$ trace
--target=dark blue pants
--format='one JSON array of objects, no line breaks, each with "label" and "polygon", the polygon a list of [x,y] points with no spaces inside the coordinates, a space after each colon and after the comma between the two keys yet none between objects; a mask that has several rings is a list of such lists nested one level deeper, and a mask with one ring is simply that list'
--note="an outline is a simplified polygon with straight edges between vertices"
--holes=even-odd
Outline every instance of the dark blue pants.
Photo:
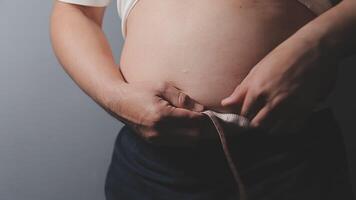
[{"label": "dark blue pants", "polygon": [[[282,134],[270,135],[255,131],[247,132],[229,140],[230,150],[241,174],[251,200],[353,200],[352,188],[349,182],[347,164],[343,139],[338,125],[330,109],[325,109],[315,113],[306,127],[300,133],[292,135]],[[138,136],[129,126],[125,125],[120,131],[116,140],[110,166],[107,175],[105,187],[106,200],[237,200],[238,196],[235,183],[230,172],[220,145],[218,141],[205,142],[193,147],[159,147],[146,142]]]}]

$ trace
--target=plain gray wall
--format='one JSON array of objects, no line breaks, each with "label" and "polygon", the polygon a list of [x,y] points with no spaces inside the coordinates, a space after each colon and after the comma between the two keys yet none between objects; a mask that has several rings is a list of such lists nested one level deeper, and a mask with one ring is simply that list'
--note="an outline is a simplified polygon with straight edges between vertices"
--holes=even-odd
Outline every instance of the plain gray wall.
[{"label": "plain gray wall", "polygon": [[[108,115],[77,87],[74,83],[64,72],[55,57],[50,43],[49,30],[49,19],[53,1],[49,0],[14,1],[9,0],[0,0],[0,123],[0,200],[100,200],[104,199],[104,181],[115,137],[122,124]],[[120,23],[116,9],[116,1],[112,2],[105,16],[104,28],[117,58],[119,58],[122,43]]]},{"label": "plain gray wall", "polygon": [[[49,18],[53,1],[36,0],[22,1],[0,0],[0,133],[0,200],[76,200],[80,199],[93,200],[104,200],[104,182],[106,171],[110,161],[114,140],[122,124],[107,114],[77,87],[74,83],[64,72],[54,56],[49,37]],[[356,109],[355,81],[356,69],[354,65],[356,59],[349,59],[342,66],[337,88],[330,99],[344,131],[349,155],[353,183],[356,178],[354,171],[355,167],[356,119],[355,115]],[[116,1],[112,1],[105,15],[104,28],[118,61],[122,42],[119,18],[116,9]]]}]

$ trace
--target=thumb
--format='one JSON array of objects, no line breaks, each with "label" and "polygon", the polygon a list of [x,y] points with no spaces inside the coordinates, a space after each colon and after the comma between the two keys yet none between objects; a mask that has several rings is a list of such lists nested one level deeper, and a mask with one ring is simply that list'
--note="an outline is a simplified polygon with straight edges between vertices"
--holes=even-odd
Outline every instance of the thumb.
[{"label": "thumb", "polygon": [[186,109],[170,106],[168,107],[170,110],[169,115],[166,116],[165,126],[166,125],[170,126],[189,127],[193,127],[197,125],[197,123],[201,122],[205,118],[205,114],[188,110]]},{"label": "thumb", "polygon": [[184,93],[180,90],[173,86],[168,86],[162,94],[164,99],[166,100],[174,106],[178,108],[184,108],[190,110],[197,111],[195,112],[200,112],[204,110],[204,106],[195,101],[186,94]]}]

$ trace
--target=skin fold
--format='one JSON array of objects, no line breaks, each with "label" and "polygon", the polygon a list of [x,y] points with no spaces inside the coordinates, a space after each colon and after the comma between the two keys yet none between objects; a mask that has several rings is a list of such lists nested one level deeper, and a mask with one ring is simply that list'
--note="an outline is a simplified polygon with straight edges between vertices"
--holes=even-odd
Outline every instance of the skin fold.
[{"label": "skin fold", "polygon": [[[200,111],[210,109],[221,112],[233,112],[245,115],[252,119],[256,127],[268,127],[276,124],[275,120],[299,109],[305,110],[293,118],[302,119],[319,99],[325,96],[332,85],[334,77],[327,73],[319,79],[320,73],[335,69],[335,65],[329,65],[344,57],[354,49],[355,21],[355,0],[345,0],[336,7],[317,17],[296,1],[274,0],[255,1],[237,0],[218,1],[210,0],[199,0],[195,1],[181,0],[164,1],[156,0],[141,0],[132,11],[128,18],[126,38],[119,66],[115,63],[110,46],[102,30],[102,20],[106,8],[82,6],[55,2],[51,18],[51,40],[56,55],[65,70],[79,87],[110,114],[123,122],[131,125],[141,135],[149,141],[155,141],[162,144],[179,144],[213,135],[214,130]],[[335,55],[332,61],[324,59],[330,54]],[[307,93],[302,98],[287,98]],[[232,97],[222,102],[228,96]]]},{"label": "skin fold", "polygon": [[315,17],[307,8],[296,1],[274,0],[255,1],[233,0],[222,1],[210,0],[198,0],[194,1],[184,0],[163,1],[159,0],[140,0],[133,9],[128,17],[127,26],[127,35],[121,56],[120,67],[125,78],[129,83],[142,81],[163,82],[168,82],[175,86],[208,109],[223,112],[237,112],[232,108],[221,106],[220,101],[231,93],[234,89],[246,76],[253,67],[271,50],[305,24]]}]

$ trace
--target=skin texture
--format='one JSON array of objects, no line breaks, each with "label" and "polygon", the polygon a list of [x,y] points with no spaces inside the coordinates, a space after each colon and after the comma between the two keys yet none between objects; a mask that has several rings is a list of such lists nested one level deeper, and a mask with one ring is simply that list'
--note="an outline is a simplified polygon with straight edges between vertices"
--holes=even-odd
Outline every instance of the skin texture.
[{"label": "skin texture", "polygon": [[[162,6],[179,8],[174,12],[170,11],[165,14],[174,15],[166,21],[156,15],[143,16],[158,11],[147,7],[145,12],[137,12],[140,8],[144,10],[144,0],[133,11],[128,22],[128,32],[120,65],[122,73],[115,62],[109,45],[101,28],[105,8],[98,8],[55,2],[51,18],[51,38],[55,54],[65,70],[80,88],[109,113],[121,121],[131,125],[146,139],[162,144],[180,144],[203,137],[202,132],[207,133],[213,129],[199,111],[207,108],[225,112],[239,112],[247,94],[236,88],[243,80],[244,89],[258,88],[251,83],[259,79],[260,84],[268,82],[268,88],[264,94],[268,96],[291,86],[295,86],[287,96],[302,94],[309,84],[316,86],[308,92],[318,94],[309,96],[312,102],[325,94],[327,89],[321,94],[319,88],[333,82],[326,76],[317,83],[313,82],[316,75],[323,70],[317,67],[307,70],[310,63],[321,63],[320,48],[325,52],[344,52],[344,47],[353,44],[351,34],[355,35],[355,17],[354,12],[355,4],[353,0],[345,1],[345,6],[339,6],[330,10],[319,20],[314,20],[310,12],[298,12],[294,15],[280,8],[296,7],[291,2],[285,3],[276,0],[260,1],[227,1],[229,6],[215,4],[211,7],[203,7],[203,14],[215,16],[204,23],[204,18],[195,12],[200,6],[209,4],[196,1],[197,5],[185,6],[183,1],[170,1],[174,5],[160,4],[156,8],[163,12]],[[233,93],[232,97],[225,105],[221,105],[221,100]],[[309,80],[304,86],[298,86],[298,80]],[[293,17],[293,20],[281,17],[283,13]],[[303,62],[305,55],[317,55]],[[308,24],[294,35],[294,32],[305,24]],[[167,29],[172,23],[179,27]],[[264,110],[250,108],[246,106],[245,110]],[[313,103],[306,103],[306,108],[310,108]],[[235,9],[240,9],[244,9],[238,15]],[[292,76],[287,72],[299,72]],[[308,102],[308,96],[303,95],[304,100]],[[141,38],[143,33],[150,39]],[[210,25],[213,19],[220,20]],[[276,62],[281,56],[286,58]],[[182,16],[181,10],[188,13]],[[297,48],[290,47],[301,43]],[[273,117],[260,117],[265,120]],[[242,25],[249,28],[241,30]],[[281,47],[273,49],[282,42]],[[273,108],[280,107],[278,102]],[[235,22],[242,23],[238,27]],[[277,80],[269,82],[277,76]],[[256,65],[256,70],[250,70]],[[302,102],[296,101],[297,106]],[[269,38],[264,34],[271,34]],[[179,128],[186,129],[179,132]],[[248,18],[251,22],[245,23]],[[294,111],[290,107],[289,112]],[[281,90],[277,90],[280,85]]]},{"label": "skin texture", "polygon": [[[140,82],[168,82],[201,104],[207,109],[223,112],[238,112],[234,105],[230,106],[221,105],[221,100],[233,92],[235,88],[246,76],[253,67],[267,54],[280,43],[289,37],[305,24],[316,18],[308,9],[296,1],[274,0],[255,1],[235,0],[222,1],[210,0],[198,0],[194,1],[184,0],[163,1],[159,0],[140,0],[130,13],[127,23],[127,34],[121,58],[120,67],[123,75],[129,84]],[[204,125],[208,134],[216,130],[210,127],[210,121]],[[230,127],[226,132],[231,133],[237,130]],[[178,127],[171,127],[172,132]],[[196,130],[202,130],[201,126]]]},{"label": "skin texture", "polygon": [[287,40],[271,52],[254,67],[240,85],[236,87],[232,94],[221,102],[224,106],[233,105],[243,115],[249,118],[253,127],[257,127],[272,131],[282,131],[292,128],[297,129],[301,128],[313,108],[321,101],[325,99],[330,92],[334,85],[337,77],[337,62],[346,56],[355,53],[355,48],[356,2],[345,0],[340,4],[309,23]]},{"label": "skin texture", "polygon": [[194,1],[184,0],[163,1],[159,0],[140,0],[130,13],[127,23],[127,35],[123,49],[120,64],[121,70],[126,80],[130,83],[139,81],[170,82],[186,94],[209,109],[222,112],[235,112],[232,108],[221,106],[220,101],[231,93],[234,89],[244,78],[255,64],[276,46],[290,36],[299,28],[314,18],[311,12],[297,1],[273,0],[255,1],[233,0],[224,1],[208,0],[198,0]]},{"label": "skin texture", "polygon": [[[142,137],[150,141],[154,140],[158,143],[174,145],[174,143],[181,145],[197,137],[192,132],[198,128],[191,128],[187,136],[181,134],[172,142],[173,137],[167,137],[163,134],[168,131],[166,127],[160,124],[171,124],[174,122],[183,127],[190,127],[193,122],[206,120],[199,111],[203,110],[203,106],[199,105],[183,93],[168,83],[143,83],[129,84],[126,82],[114,60],[111,49],[102,30],[102,21],[105,8],[101,8],[81,6],[54,1],[54,4],[50,22],[50,32],[51,40],[54,52],[64,69],[76,84],[89,96],[112,116],[125,123],[132,125]],[[202,131],[194,131],[199,133]]]}]

